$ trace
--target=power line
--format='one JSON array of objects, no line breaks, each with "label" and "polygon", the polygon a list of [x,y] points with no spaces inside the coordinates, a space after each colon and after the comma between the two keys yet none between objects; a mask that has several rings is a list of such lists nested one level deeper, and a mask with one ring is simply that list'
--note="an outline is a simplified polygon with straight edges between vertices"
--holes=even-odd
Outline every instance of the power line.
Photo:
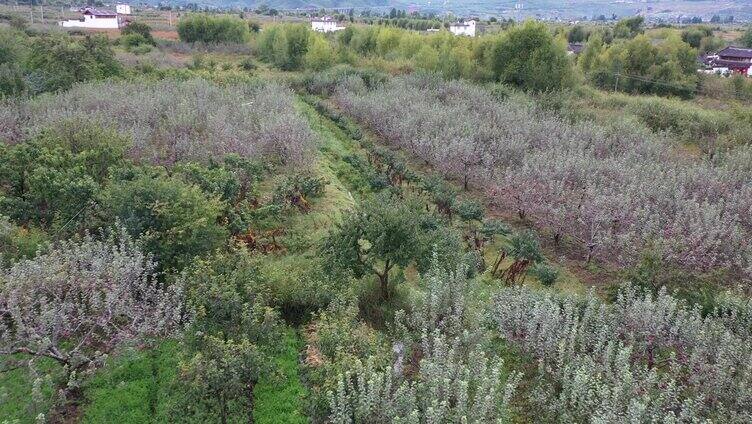
[{"label": "power line", "polygon": [[[618,79],[622,77],[648,83],[665,86],[679,90],[691,92],[695,94],[701,94],[708,95],[708,92],[704,91],[701,89],[688,87],[670,83],[664,81],[656,80],[643,76],[632,75],[616,72],[610,74],[616,77],[616,85],[618,88]],[[752,97],[743,93],[736,93],[726,89],[723,91],[725,95],[738,97],[744,100],[752,101]]]},{"label": "power line", "polygon": [[96,203],[93,201],[89,201],[72,217],[61,227],[53,234],[52,239],[54,240],[56,236],[84,211],[86,209],[90,206],[94,205]]}]

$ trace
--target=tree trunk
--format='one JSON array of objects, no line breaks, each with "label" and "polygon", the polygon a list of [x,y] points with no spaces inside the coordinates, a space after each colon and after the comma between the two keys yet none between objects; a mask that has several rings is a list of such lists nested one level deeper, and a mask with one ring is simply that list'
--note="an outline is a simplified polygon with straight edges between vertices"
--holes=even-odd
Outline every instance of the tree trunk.
[{"label": "tree trunk", "polygon": [[377,274],[379,278],[381,295],[384,300],[390,300],[389,281],[389,272],[391,267],[389,259],[385,264],[383,273]]},{"label": "tree trunk", "polygon": [[227,424],[227,421],[229,413],[227,403],[224,394],[220,394],[220,414],[221,424]]},{"label": "tree trunk", "polygon": [[380,284],[380,288],[382,299],[387,300],[391,299],[390,298],[389,288],[388,273],[384,273],[386,274],[379,275]]},{"label": "tree trunk", "polygon": [[495,277],[501,264],[505,258],[506,256],[506,252],[502,249],[500,249],[498,258],[497,259],[494,264],[492,275],[493,276]]},{"label": "tree trunk", "polygon": [[594,255],[595,244],[591,243],[589,244],[588,245],[588,251],[586,259],[586,264],[590,264],[592,259]]}]

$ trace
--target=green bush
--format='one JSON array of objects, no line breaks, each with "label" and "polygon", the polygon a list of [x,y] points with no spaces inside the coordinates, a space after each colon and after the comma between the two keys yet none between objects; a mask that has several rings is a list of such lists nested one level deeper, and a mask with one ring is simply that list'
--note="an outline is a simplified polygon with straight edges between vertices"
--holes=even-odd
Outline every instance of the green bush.
[{"label": "green bush", "polygon": [[540,282],[544,286],[549,287],[554,285],[557,280],[559,276],[559,270],[548,264],[544,263],[539,263],[532,269],[532,273]]},{"label": "green bush", "polygon": [[599,37],[592,37],[579,60],[582,68],[591,82],[603,89],[616,89],[631,93],[648,93],[660,95],[676,95],[687,99],[693,96],[697,87],[696,63],[697,51],[677,36],[673,36],[656,43],[645,35],[639,35],[631,39],[620,40],[607,47]]},{"label": "green bush", "polygon": [[573,74],[572,67],[565,50],[552,36],[545,24],[528,21],[524,25],[510,29],[492,43],[489,54],[492,71],[497,81],[505,83],[510,83],[532,91],[554,90],[568,87],[573,84]]},{"label": "green bush", "polygon": [[[285,24],[271,27],[262,32],[258,42],[258,51],[261,58],[265,61],[283,70],[287,71],[300,69],[304,65],[309,48],[309,44],[312,33],[308,26],[297,24]],[[318,61],[322,56],[317,54],[316,60]]]},{"label": "green bush", "polygon": [[133,35],[139,35],[143,39],[145,43],[152,45],[157,45],[151,33],[151,27],[145,23],[139,22],[132,22],[120,30],[123,37]]},{"label": "green bush", "polygon": [[30,89],[34,93],[69,89],[74,83],[95,79],[101,79],[118,75],[122,72],[122,67],[117,60],[107,38],[101,35],[87,36],[81,40],[65,36],[45,36],[35,37],[31,44],[25,66],[32,74]]},{"label": "green bush", "polygon": [[19,96],[26,92],[27,87],[22,70],[16,63],[0,63],[0,99],[6,97]]},{"label": "green bush", "polygon": [[247,23],[241,19],[233,16],[214,16],[206,14],[190,14],[180,19],[178,26],[178,34],[181,41],[192,43],[201,42],[209,44],[224,43],[242,43],[248,40],[249,35],[249,31]]},{"label": "green bush", "polygon": [[218,198],[205,194],[198,186],[187,184],[178,178],[168,176],[162,169],[136,169],[132,174],[113,182],[101,195],[100,200],[104,214],[105,222],[113,222],[116,218],[123,224],[130,234],[141,239],[146,251],[154,255],[163,269],[182,268],[192,261],[194,257],[212,252],[226,243],[229,232],[218,222],[226,206]]},{"label": "green bush", "polygon": [[38,250],[43,248],[48,243],[48,237],[46,233],[33,227],[29,228],[20,227],[11,222],[7,217],[0,215],[0,267],[9,265],[23,259],[29,259],[35,256]]},{"label": "green bush", "polygon": [[55,128],[46,130],[30,141],[10,146],[0,145],[0,163],[4,164],[0,169],[0,211],[17,222],[25,225],[32,224],[48,229],[59,229],[65,226],[70,230],[75,230],[87,215],[83,209],[96,197],[108,176],[110,168],[124,164],[124,152],[129,142],[112,131],[104,130],[98,126],[80,122],[67,122]]},{"label": "green bush", "polygon": [[141,54],[148,53],[152,48],[152,44],[142,34],[136,33],[126,35],[122,36],[118,41],[126,50],[136,54]]}]

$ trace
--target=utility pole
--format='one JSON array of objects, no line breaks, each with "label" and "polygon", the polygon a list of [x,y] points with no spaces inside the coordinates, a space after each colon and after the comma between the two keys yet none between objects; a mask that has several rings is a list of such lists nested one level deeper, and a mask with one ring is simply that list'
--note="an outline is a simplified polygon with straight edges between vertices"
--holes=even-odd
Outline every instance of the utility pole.
[{"label": "utility pole", "polygon": [[615,83],[614,92],[617,92],[618,90],[619,76],[621,75],[618,73],[616,73],[616,78]]},{"label": "utility pole", "polygon": [[40,2],[40,7],[41,19],[41,23],[44,23],[44,15],[43,2]]}]

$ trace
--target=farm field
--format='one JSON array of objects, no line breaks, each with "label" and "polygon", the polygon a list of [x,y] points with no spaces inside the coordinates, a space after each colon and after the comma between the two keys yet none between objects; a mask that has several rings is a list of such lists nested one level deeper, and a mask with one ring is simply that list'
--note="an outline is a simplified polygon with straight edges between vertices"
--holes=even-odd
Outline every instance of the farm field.
[{"label": "farm field", "polygon": [[[475,38],[418,30],[434,17],[355,16],[342,32],[316,33],[299,17],[138,10],[127,27],[104,31],[68,30],[49,24],[69,13],[45,11],[46,22],[30,23],[28,9],[3,5],[0,16],[0,423],[324,423],[751,422],[752,406],[752,79],[697,73],[699,55],[752,40],[752,30],[740,25],[649,27],[637,17],[607,24],[492,23],[495,30]],[[583,42],[580,55],[567,54],[567,42]]]}]

